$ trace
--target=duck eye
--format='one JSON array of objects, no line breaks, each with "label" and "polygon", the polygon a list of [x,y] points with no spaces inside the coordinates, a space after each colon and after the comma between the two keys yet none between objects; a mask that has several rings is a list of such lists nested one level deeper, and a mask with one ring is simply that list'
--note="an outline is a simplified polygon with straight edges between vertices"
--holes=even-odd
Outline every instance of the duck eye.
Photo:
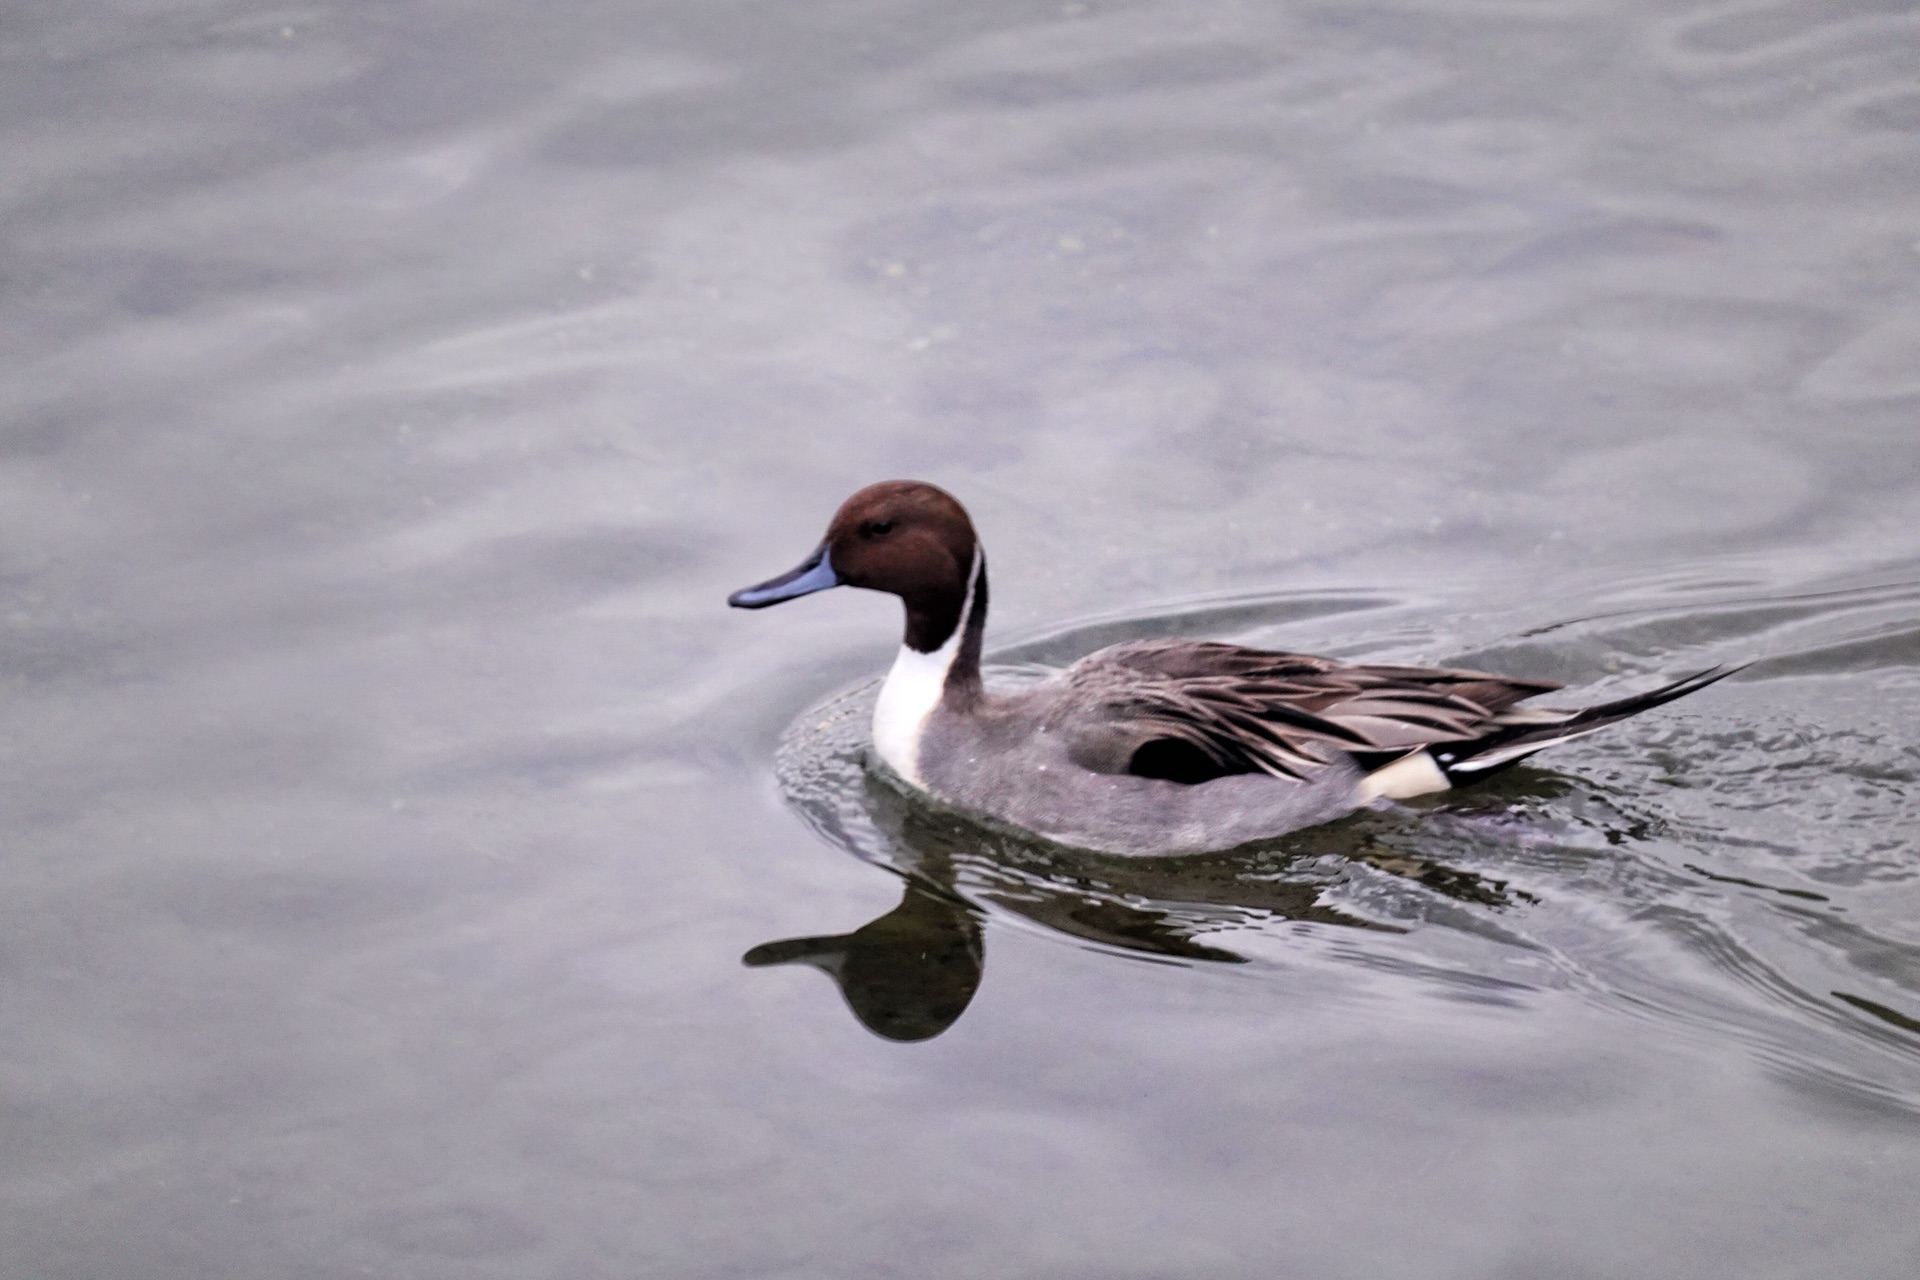
[{"label": "duck eye", "polygon": [[862,523],[859,528],[860,535],[870,539],[884,536],[894,528],[894,522],[890,520],[870,520]]}]

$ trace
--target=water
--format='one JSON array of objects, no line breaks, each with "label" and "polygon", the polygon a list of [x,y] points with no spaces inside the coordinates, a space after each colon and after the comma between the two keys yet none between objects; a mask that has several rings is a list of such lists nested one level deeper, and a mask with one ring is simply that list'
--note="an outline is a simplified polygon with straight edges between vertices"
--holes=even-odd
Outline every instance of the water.
[{"label": "water", "polygon": [[[283,7],[74,3],[1,23],[0,367],[0,708],[0,1272],[8,1276],[1909,1277],[1920,1236],[1920,865],[1914,792],[1920,695],[1920,96],[1910,4],[926,4]],[[960,825],[869,785],[853,766],[858,698],[898,635],[892,602],[845,592],[741,616],[722,597],[799,559],[848,491],[895,474],[933,479],[966,499],[993,553],[996,657],[1043,664],[1134,634],[1202,634],[1344,654],[1477,663],[1606,695],[1721,661],[1755,660],[1742,676],[1460,796],[1364,815],[1264,851],[1181,864],[1080,859]]]}]

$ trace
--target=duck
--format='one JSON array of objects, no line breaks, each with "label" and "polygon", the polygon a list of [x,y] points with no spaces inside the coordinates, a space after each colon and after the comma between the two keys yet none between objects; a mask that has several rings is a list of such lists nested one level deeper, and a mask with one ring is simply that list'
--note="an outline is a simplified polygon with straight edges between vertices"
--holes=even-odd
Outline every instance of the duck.
[{"label": "duck", "polygon": [[871,733],[873,755],[897,781],[947,807],[1070,847],[1124,855],[1178,855],[1226,850],[1337,819],[1363,807],[1438,793],[1478,782],[1533,755],[1700,690],[1734,671],[1719,666],[1622,699],[1576,709],[1521,704],[1563,687],[1553,682],[1454,668],[1354,662],[1201,639],[1151,639],[1119,643],[1085,656],[1041,683],[1003,690],[987,687],[981,666],[989,596],[986,557],[972,520],[959,500],[934,484],[895,479],[864,487],[840,505],[817,548],[792,570],[728,596],[731,607],[756,610],[843,585],[893,594],[905,608],[902,644],[874,702]]}]

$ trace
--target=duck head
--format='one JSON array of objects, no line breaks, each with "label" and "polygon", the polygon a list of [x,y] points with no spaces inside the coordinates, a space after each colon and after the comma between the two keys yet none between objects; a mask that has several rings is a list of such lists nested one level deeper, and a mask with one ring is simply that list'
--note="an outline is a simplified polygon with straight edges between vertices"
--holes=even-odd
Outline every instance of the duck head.
[{"label": "duck head", "polygon": [[905,603],[907,618],[905,645],[924,654],[936,651],[955,633],[966,611],[971,587],[976,597],[972,623],[984,621],[984,563],[970,518],[957,500],[936,486],[916,481],[887,481],[864,488],[845,501],[834,516],[820,546],[797,567],[779,576],[731,594],[727,603],[738,608],[761,608],[832,587],[851,586],[895,594]]}]

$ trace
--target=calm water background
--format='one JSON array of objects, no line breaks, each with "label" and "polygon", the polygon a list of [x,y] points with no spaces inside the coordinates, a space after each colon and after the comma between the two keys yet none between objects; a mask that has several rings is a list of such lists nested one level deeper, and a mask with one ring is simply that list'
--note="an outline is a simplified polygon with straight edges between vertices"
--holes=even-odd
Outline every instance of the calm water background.
[{"label": "calm water background", "polygon": [[[296,6],[72,0],[0,19],[0,836],[0,1272],[9,1277],[1912,1277],[1920,1236],[1920,18],[1910,0],[1734,3],[603,3]],[[892,601],[842,592],[750,617],[722,597],[799,559],[846,492],[896,474],[934,479],[968,501],[994,554],[994,630],[1011,658],[1057,660],[1124,635],[1177,631],[1354,654],[1474,662],[1618,692],[1724,660],[1761,660],[1738,679],[1459,799],[1332,828],[1304,853],[1179,869],[1070,864],[918,817],[864,786],[829,715],[781,735],[800,709],[885,667],[898,633]],[[902,903],[901,869],[960,897],[891,917],[965,971],[902,1042],[871,1033],[819,972],[742,965],[750,948],[859,929]]]}]

